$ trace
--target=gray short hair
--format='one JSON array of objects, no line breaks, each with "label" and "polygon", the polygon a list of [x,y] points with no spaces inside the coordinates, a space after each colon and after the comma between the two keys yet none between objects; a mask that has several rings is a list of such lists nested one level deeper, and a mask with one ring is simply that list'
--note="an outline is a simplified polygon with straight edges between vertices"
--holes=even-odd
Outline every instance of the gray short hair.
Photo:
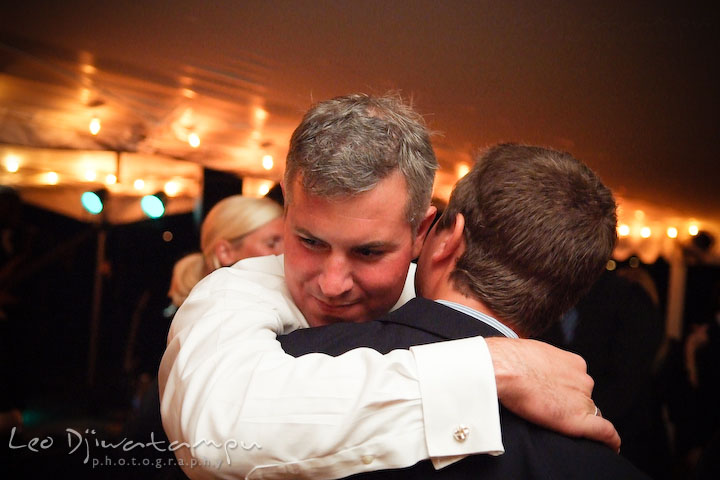
[{"label": "gray short hair", "polygon": [[409,199],[406,208],[406,218],[415,232],[430,203],[435,172],[438,165],[423,118],[396,93],[375,97],[364,94],[352,94],[317,103],[305,115],[291,137],[284,180],[286,189],[287,203],[291,203],[293,182],[299,178],[304,189],[311,194],[331,197],[356,195],[374,188],[379,182],[398,170],[402,173],[407,185]]}]

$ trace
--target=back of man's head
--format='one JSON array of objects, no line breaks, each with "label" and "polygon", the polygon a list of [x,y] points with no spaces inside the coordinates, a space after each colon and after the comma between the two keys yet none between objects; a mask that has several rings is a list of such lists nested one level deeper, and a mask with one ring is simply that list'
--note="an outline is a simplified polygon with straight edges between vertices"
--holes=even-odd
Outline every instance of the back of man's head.
[{"label": "back of man's head", "polygon": [[353,94],[318,103],[309,110],[291,137],[284,181],[287,204],[292,202],[292,189],[296,179],[309,194],[327,197],[347,197],[373,189],[379,182],[398,170],[403,174],[409,195],[406,211],[407,220],[415,230],[429,207],[437,161],[422,117],[397,95],[393,94],[377,97],[360,94]]},{"label": "back of man's head", "polygon": [[500,319],[518,328],[526,335],[536,335],[551,325],[584,294],[602,271],[613,250],[616,238],[616,206],[611,192],[588,167],[568,154],[544,148],[511,144],[493,147],[479,159],[477,165],[456,184],[447,209],[437,228],[446,228],[460,212],[465,218],[466,251],[458,260],[451,277],[456,289],[483,302]]}]

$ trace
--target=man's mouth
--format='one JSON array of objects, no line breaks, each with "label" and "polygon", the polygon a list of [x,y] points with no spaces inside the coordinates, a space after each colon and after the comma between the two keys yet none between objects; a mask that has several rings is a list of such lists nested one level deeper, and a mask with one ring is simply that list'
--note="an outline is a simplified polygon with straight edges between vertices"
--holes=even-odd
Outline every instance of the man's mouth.
[{"label": "man's mouth", "polygon": [[323,310],[332,311],[344,310],[357,304],[359,302],[355,301],[329,302],[316,298],[318,297],[313,297],[318,304]]}]

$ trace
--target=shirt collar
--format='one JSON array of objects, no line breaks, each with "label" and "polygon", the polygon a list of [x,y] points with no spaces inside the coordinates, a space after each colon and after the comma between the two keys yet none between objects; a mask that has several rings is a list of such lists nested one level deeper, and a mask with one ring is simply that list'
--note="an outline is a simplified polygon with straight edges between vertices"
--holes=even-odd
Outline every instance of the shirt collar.
[{"label": "shirt collar", "polygon": [[490,316],[464,305],[458,303],[440,299],[435,301],[481,321],[494,328],[504,335],[509,338],[519,338],[517,334],[512,329]]}]

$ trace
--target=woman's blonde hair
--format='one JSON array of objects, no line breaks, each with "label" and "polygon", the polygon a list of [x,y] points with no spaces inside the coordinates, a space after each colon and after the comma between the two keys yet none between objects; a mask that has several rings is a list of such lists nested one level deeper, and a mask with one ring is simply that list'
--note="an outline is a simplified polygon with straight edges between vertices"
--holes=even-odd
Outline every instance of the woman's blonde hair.
[{"label": "woman's blonde hair", "polygon": [[202,224],[200,244],[201,252],[190,254],[176,262],[173,271],[170,289],[168,294],[175,306],[181,305],[195,284],[201,280],[207,274],[222,266],[215,253],[215,247],[220,240],[234,241],[250,233],[282,215],[283,211],[281,206],[267,198],[254,198],[235,195],[223,199],[214,206],[207,215]]}]

